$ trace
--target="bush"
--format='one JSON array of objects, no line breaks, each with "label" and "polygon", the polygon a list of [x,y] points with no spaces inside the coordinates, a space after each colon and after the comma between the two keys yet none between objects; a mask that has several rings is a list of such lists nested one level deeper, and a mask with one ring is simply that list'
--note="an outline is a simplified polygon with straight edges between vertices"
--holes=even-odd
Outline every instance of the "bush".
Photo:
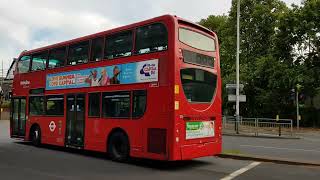
[{"label": "bush", "polygon": [[10,108],[11,106],[11,102],[9,101],[5,101],[1,104],[1,108]]}]

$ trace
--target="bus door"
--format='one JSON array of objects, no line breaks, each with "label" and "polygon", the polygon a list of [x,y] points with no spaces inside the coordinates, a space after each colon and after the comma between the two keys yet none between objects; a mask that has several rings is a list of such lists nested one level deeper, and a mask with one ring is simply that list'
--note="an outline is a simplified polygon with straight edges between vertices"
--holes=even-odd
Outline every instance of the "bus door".
[{"label": "bus door", "polygon": [[26,98],[24,97],[21,97],[17,98],[13,98],[12,101],[12,111],[11,120],[12,136],[17,137],[23,137],[25,136],[26,116]]},{"label": "bus door", "polygon": [[66,146],[70,146],[83,147],[84,145],[84,133],[85,113],[85,94],[73,94],[71,95],[67,95],[67,113],[66,118],[67,118],[66,139]]}]

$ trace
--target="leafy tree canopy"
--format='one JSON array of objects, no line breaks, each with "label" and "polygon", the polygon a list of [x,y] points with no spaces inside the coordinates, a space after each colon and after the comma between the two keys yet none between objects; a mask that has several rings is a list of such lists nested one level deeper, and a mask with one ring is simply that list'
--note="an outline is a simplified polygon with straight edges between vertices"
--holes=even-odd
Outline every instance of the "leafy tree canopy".
[{"label": "leafy tree canopy", "polygon": [[[316,95],[319,95],[320,79],[320,0],[305,0],[298,6],[294,5],[287,7],[285,3],[280,0],[241,0],[240,35],[241,48],[240,51],[240,82],[245,85],[245,92],[247,96],[247,102],[241,105],[241,115],[251,117],[263,116],[268,117],[273,117],[279,113],[288,118],[295,118],[295,100],[292,96],[292,89],[295,89],[297,84],[302,84],[301,94],[307,98],[309,103],[304,102],[306,105],[302,111],[309,113],[305,115],[305,125],[320,125],[320,112],[313,107],[313,100]],[[233,0],[231,9],[227,15],[217,16],[211,15],[207,18],[199,21],[200,24],[216,32],[219,38],[220,46],[222,77],[224,84],[235,82],[236,40],[236,29],[237,1]],[[230,115],[234,114],[233,104],[227,102],[227,94],[224,92],[224,111]]]}]

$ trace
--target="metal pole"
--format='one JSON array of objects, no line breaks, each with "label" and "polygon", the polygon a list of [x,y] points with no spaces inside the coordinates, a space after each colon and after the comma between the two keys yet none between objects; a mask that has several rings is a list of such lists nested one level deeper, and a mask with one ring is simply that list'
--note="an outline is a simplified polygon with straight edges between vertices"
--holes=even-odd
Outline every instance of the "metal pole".
[{"label": "metal pole", "polygon": [[1,74],[2,79],[1,84],[1,89],[3,85],[4,76],[3,73],[4,75],[3,63],[3,59],[2,62],[2,76]]},{"label": "metal pole", "polygon": [[291,119],[290,124],[291,128],[290,126],[291,133],[291,136],[293,136],[293,121]]},{"label": "metal pole", "polygon": [[[240,90],[239,70],[239,61],[240,43],[240,0],[237,0],[237,44],[236,61],[236,113],[237,127],[239,124],[238,125],[239,121],[240,113],[239,111],[240,105],[239,98],[240,92],[239,88]],[[238,131],[238,128],[237,129]]]},{"label": "metal pole", "polygon": [[3,79],[4,81],[3,72],[4,74],[3,70],[4,72],[3,65],[3,59],[2,62],[2,70],[1,74],[2,72],[1,77],[1,90],[0,94],[1,92],[0,103],[0,121],[2,118],[2,110],[3,96],[4,95],[3,92]]},{"label": "metal pole", "polygon": [[299,130],[299,123],[300,119],[299,110],[299,94],[298,89],[297,87],[296,96],[296,109],[297,113],[296,111],[297,115],[297,130]]}]

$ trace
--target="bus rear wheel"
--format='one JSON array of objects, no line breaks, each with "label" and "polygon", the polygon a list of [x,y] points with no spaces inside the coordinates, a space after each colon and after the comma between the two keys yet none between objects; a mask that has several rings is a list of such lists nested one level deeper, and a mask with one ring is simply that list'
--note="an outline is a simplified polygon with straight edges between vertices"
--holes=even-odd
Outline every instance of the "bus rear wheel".
[{"label": "bus rear wheel", "polygon": [[34,146],[40,146],[41,144],[41,131],[39,127],[37,126],[36,126],[32,129],[31,134],[31,141]]},{"label": "bus rear wheel", "polygon": [[123,162],[127,160],[128,160],[130,151],[129,142],[128,138],[126,134],[120,131],[118,131],[113,133],[112,133],[109,139],[108,146],[108,153],[111,159],[115,161]]}]

